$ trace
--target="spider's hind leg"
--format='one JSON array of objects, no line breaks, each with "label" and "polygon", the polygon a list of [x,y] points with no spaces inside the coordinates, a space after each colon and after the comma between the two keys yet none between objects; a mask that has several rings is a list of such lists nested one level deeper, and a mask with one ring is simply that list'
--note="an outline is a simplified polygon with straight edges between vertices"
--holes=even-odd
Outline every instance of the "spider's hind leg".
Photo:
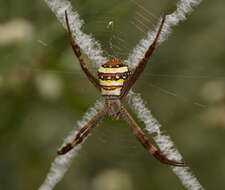
[{"label": "spider's hind leg", "polygon": [[121,117],[128,125],[133,131],[134,134],[138,140],[144,147],[147,151],[153,155],[156,159],[163,163],[168,165],[184,167],[185,165],[184,163],[180,162],[173,161],[166,158],[156,147],[149,143],[148,139],[147,138],[144,134],[140,128],[131,116],[126,109],[122,107],[121,112]]},{"label": "spider's hind leg", "polygon": [[74,53],[78,59],[81,67],[84,72],[91,83],[99,90],[101,90],[101,87],[98,80],[92,73],[89,69],[87,65],[85,63],[82,57],[80,48],[73,37],[72,34],[71,28],[70,28],[68,16],[66,10],[65,12],[65,16],[66,24],[68,32],[68,37],[71,45],[73,49]]},{"label": "spider's hind leg", "polygon": [[155,49],[159,38],[163,28],[165,22],[166,16],[164,15],[162,19],[161,23],[154,39],[152,43],[149,47],[145,53],[143,58],[140,61],[133,72],[132,73],[128,78],[123,87],[122,90],[120,97],[120,99],[124,98],[127,94],[131,88],[135,83],[137,81],[141,74],[144,70],[146,66],[148,61]]}]

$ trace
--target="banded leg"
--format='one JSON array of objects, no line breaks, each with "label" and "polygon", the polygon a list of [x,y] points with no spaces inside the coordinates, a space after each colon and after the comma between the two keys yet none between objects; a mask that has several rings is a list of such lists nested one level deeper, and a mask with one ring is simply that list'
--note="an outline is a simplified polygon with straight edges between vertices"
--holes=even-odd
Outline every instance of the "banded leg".
[{"label": "banded leg", "polygon": [[99,90],[101,89],[99,83],[98,79],[94,76],[88,68],[86,64],[84,62],[83,58],[81,56],[81,52],[80,48],[72,36],[72,34],[69,23],[67,12],[65,10],[66,26],[67,24],[68,33],[68,37],[74,52],[74,53],[78,59],[81,67],[84,72],[88,78],[97,89]]},{"label": "banded leg", "polygon": [[127,80],[124,85],[121,93],[120,98],[121,99],[126,96],[130,89],[134,84],[137,80],[145,68],[147,63],[155,48],[161,32],[165,21],[165,15],[162,19],[161,23],[158,30],[155,38],[151,45],[149,47],[145,54],[143,59],[139,62],[133,73],[131,74]]},{"label": "banded leg", "polygon": [[151,154],[158,160],[163,163],[168,165],[184,167],[186,165],[183,163],[181,163],[173,161],[168,159],[159,151],[158,151],[156,147],[149,143],[148,139],[147,138],[132,117],[125,108],[122,107],[121,109],[120,116],[128,125],[133,131],[134,134],[138,140],[150,154]]},{"label": "banded leg", "polygon": [[68,152],[72,149],[77,145],[81,143],[84,139],[96,125],[98,121],[104,117],[107,113],[105,108],[104,108],[96,114],[84,127],[80,129],[80,130],[72,141],[63,147],[59,150],[56,152],[60,155],[62,155]]}]

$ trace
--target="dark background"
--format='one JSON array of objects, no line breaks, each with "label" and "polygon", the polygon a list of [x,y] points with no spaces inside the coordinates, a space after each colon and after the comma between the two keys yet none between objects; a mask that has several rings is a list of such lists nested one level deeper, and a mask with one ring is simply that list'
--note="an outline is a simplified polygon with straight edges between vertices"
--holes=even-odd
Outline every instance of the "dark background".
[{"label": "dark background", "polygon": [[[52,12],[42,0],[0,1],[0,151],[0,189],[14,190],[37,189],[43,181],[63,139],[87,110],[100,96],[83,74],[67,40],[67,34]],[[134,87],[136,91],[140,92],[154,115],[172,138],[188,164],[206,189],[221,190],[225,189],[225,84],[224,75],[225,63],[225,21],[225,8],[223,0],[203,1],[186,20],[174,28],[171,37],[157,49],[143,75]],[[168,166],[162,165],[150,156],[136,140],[125,124],[120,121],[112,121],[107,118],[94,131],[86,142],[63,179],[54,189],[107,190],[163,190],[167,189],[180,190],[184,188]],[[105,54],[125,59],[137,42],[144,37],[143,33],[154,27],[160,15],[172,13],[175,9],[177,1],[173,0],[147,1],[139,0],[135,3],[129,0],[71,0],[74,10],[78,11],[85,23],[83,29],[86,33],[91,34],[102,44]],[[113,27],[107,27],[110,21],[114,21]],[[144,11],[142,5],[148,12]],[[111,182],[115,187],[110,186]]]}]

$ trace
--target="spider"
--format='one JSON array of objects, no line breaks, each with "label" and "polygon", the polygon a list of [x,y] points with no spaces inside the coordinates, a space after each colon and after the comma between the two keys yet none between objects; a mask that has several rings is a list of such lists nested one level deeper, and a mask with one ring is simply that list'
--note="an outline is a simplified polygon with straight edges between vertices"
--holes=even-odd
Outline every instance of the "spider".
[{"label": "spider", "polygon": [[137,80],[145,68],[147,63],[155,48],[159,37],[163,27],[165,20],[165,16],[163,17],[160,25],[156,35],[153,42],[149,47],[144,56],[135,69],[131,72],[128,66],[124,64],[122,60],[116,59],[107,62],[102,65],[98,70],[98,79],[93,75],[85,63],[82,57],[80,48],[72,36],[72,34],[69,23],[67,12],[65,10],[65,16],[68,33],[68,37],[74,52],[79,61],[81,67],[83,71],[92,84],[100,91],[104,99],[105,103],[104,107],[76,134],[73,140],[58,150],[57,154],[61,155],[65,154],[75,147],[77,145],[81,143],[84,139],[96,125],[103,117],[108,116],[115,120],[121,119],[125,121],[132,130],[138,141],[143,145],[146,150],[162,163],[169,165],[176,166],[184,167],[186,165],[182,162],[178,162],[171,160],[167,159],[157,148],[150,143],[145,135],[141,129],[126,109],[121,102],[123,98],[125,98],[131,88]]}]

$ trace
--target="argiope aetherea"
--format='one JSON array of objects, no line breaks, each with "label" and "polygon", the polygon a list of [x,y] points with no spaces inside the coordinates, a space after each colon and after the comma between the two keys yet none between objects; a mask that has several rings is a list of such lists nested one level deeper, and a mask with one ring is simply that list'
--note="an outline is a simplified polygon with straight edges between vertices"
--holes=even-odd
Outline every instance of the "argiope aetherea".
[{"label": "argiope aetherea", "polygon": [[186,164],[179,162],[173,161],[168,159],[154,146],[150,143],[138,125],[122,104],[121,101],[128,93],[131,88],[137,80],[143,71],[146,65],[156,46],[157,42],[165,21],[165,15],[163,18],[154,40],[146,52],[143,58],[136,67],[133,72],[130,71],[128,66],[124,64],[121,60],[112,60],[105,63],[98,69],[98,79],[93,75],[84,62],[81,56],[81,52],[79,47],[73,38],[72,35],[68,19],[67,12],[65,12],[65,15],[68,32],[68,36],[73,50],[79,61],[82,69],[88,78],[92,83],[101,93],[105,100],[105,104],[104,108],[97,113],[77,134],[73,140],[59,150],[58,149],[58,154],[61,155],[66,153],[74,147],[82,142],[83,140],[103,117],[107,115],[112,117],[112,119],[123,119],[133,131],[134,134],[138,140],[146,149],[150,153],[158,160],[163,163],[174,166],[178,166],[182,167]]}]

